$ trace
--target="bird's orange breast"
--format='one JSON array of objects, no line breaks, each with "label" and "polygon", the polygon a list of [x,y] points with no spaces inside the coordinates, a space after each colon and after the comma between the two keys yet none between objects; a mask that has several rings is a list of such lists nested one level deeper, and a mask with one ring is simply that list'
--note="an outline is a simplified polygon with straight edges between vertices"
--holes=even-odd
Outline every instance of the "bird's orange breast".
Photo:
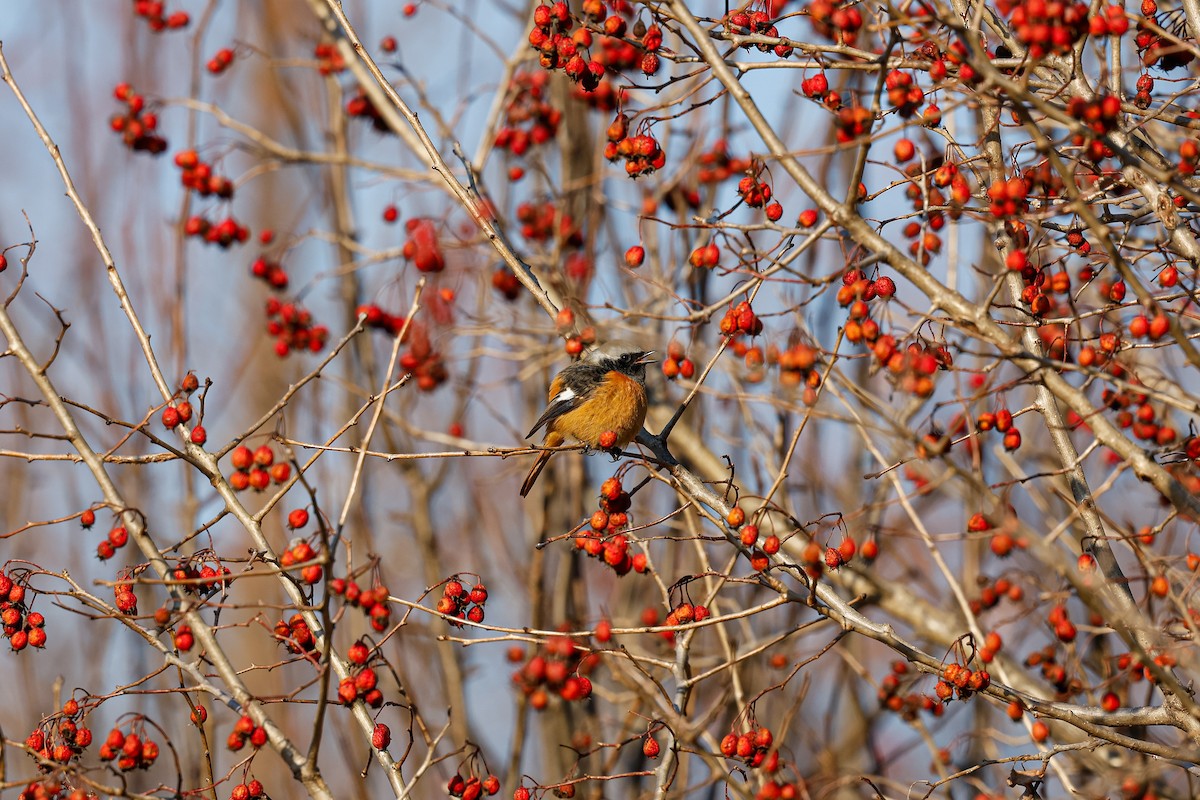
[{"label": "bird's orange breast", "polygon": [[576,408],[564,414],[552,423],[554,430],[592,447],[598,447],[601,435],[609,431],[616,433],[616,446],[621,447],[633,440],[642,428],[647,410],[647,399],[644,386],[635,380],[618,371],[610,371],[587,399]]}]

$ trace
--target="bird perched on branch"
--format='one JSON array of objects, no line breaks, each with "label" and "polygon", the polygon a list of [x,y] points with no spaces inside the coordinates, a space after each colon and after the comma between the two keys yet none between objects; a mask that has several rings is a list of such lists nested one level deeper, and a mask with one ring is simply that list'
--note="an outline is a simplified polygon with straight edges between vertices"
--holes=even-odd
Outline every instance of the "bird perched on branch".
[{"label": "bird perched on branch", "polygon": [[[543,425],[547,429],[542,445],[548,448],[557,447],[572,438],[592,448],[619,448],[633,440],[643,426],[647,409],[647,397],[645,387],[646,365],[654,362],[653,353],[629,342],[612,341],[595,349],[582,360],[563,369],[550,384],[548,406],[525,438],[532,437]],[[521,488],[520,495],[526,497],[553,453],[547,450],[539,453]]]}]

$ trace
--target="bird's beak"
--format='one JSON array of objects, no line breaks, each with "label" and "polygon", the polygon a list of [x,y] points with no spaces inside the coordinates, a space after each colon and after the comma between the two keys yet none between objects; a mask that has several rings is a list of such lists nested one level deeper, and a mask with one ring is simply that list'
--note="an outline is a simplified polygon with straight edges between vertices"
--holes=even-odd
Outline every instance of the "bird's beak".
[{"label": "bird's beak", "polygon": [[656,363],[657,359],[652,357],[655,355],[654,351],[646,351],[642,356],[637,359],[636,364],[647,364]]}]

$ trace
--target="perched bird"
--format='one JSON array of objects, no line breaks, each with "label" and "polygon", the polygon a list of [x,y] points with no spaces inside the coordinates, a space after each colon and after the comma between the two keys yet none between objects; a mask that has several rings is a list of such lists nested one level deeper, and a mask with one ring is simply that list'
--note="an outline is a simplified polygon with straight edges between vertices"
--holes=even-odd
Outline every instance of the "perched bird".
[{"label": "perched bird", "polygon": [[[545,425],[544,447],[557,447],[571,438],[591,447],[601,447],[601,437],[610,431],[616,438],[612,443],[604,442],[607,447],[622,447],[634,439],[643,426],[647,409],[647,398],[645,389],[646,365],[653,362],[653,353],[629,342],[613,341],[595,349],[582,360],[563,369],[549,385],[549,405],[525,438],[531,437]],[[522,497],[527,496],[553,452],[541,451],[519,491]]]}]

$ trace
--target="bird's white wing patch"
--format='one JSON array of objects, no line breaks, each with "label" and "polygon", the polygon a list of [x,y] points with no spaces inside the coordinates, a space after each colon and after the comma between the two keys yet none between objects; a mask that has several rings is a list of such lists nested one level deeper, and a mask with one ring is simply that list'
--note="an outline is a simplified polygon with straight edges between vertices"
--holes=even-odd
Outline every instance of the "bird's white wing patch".
[{"label": "bird's white wing patch", "polygon": [[576,393],[570,388],[565,388],[558,393],[555,397],[551,399],[550,404],[552,406],[560,403],[569,401],[576,397]]}]

